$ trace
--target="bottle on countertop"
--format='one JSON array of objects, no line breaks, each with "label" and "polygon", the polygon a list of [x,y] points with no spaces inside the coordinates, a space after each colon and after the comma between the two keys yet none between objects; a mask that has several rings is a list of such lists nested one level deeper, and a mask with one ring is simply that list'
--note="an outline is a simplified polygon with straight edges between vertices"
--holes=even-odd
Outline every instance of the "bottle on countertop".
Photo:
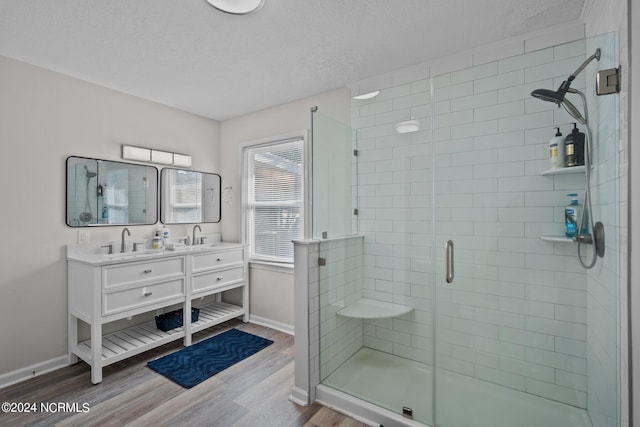
[{"label": "bottle on countertop", "polygon": [[163,225],[162,230],[162,234],[163,246],[166,247],[166,245],[168,242],[170,238],[170,231],[168,227],[165,226],[167,225]]},{"label": "bottle on countertop", "polygon": [[566,137],[565,142],[566,157],[565,164],[568,167],[585,165],[584,151],[585,149],[585,134],[579,131],[576,123],[573,123],[574,127],[571,133]]},{"label": "bottle on countertop", "polygon": [[569,205],[565,207],[565,235],[568,237],[573,237],[578,234],[580,214],[580,208],[577,196],[577,193],[571,193],[566,195],[571,199]]},{"label": "bottle on countertop", "polygon": [[551,168],[559,168],[564,167],[565,149],[565,140],[563,137],[559,127],[557,127],[555,136],[549,140],[549,159]]},{"label": "bottle on countertop", "polygon": [[163,247],[163,243],[160,231],[156,231],[154,236],[152,240],[152,248],[155,249],[160,249]]}]

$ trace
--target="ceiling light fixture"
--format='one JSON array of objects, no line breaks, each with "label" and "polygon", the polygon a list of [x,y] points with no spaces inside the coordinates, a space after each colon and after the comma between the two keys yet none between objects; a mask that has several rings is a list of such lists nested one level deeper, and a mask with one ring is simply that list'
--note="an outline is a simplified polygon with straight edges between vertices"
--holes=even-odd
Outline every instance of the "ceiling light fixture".
[{"label": "ceiling light fixture", "polygon": [[353,96],[353,99],[361,100],[370,99],[376,97],[380,92],[380,90],[376,90],[378,91],[374,91],[367,93],[355,96]]},{"label": "ceiling light fixture", "polygon": [[238,15],[248,14],[258,10],[264,5],[264,0],[206,0],[208,4],[217,9],[226,13]]},{"label": "ceiling light fixture", "polygon": [[404,133],[408,133],[415,132],[419,130],[420,130],[420,121],[418,120],[409,120],[407,121],[399,122],[395,124],[395,128],[396,132],[401,134]]}]

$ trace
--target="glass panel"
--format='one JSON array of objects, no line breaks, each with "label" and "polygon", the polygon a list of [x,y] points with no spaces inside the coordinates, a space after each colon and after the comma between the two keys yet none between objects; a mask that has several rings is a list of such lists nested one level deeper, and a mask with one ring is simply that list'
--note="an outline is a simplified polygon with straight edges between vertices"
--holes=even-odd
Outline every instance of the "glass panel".
[{"label": "glass panel", "polygon": [[166,224],[199,223],[214,223],[220,221],[221,213],[221,175],[187,170],[164,168],[161,172],[161,221]]},{"label": "glass panel", "polygon": [[[592,426],[617,426],[617,303],[616,196],[617,95],[594,98],[595,70],[614,66],[615,47],[608,37],[596,41],[582,40],[434,77],[435,222],[436,344],[435,398],[436,425],[446,427],[487,426]],[[541,88],[553,91],[592,54],[597,46],[604,52],[600,63],[594,62],[571,83],[571,88],[588,93],[594,157],[592,178],[593,218],[605,222],[608,253],[589,271],[577,262],[577,243],[564,238],[566,193],[578,193],[582,211],[585,203],[585,169],[540,175],[549,168],[549,142],[558,126],[565,138],[577,120],[555,104],[530,97],[530,91]],[[582,113],[585,108],[578,94],[570,92],[565,95]],[[581,245],[582,260],[590,260],[591,246]],[[453,245],[448,264],[445,245],[449,240]],[[578,122],[579,130],[586,133],[586,127]]]},{"label": "glass panel", "polygon": [[356,179],[357,159],[353,153],[356,142],[355,132],[350,127],[317,111],[312,113],[313,173],[313,238],[318,239],[350,235],[356,231],[355,215],[353,210],[356,206],[357,189],[355,179]]},{"label": "glass panel", "polygon": [[[321,240],[320,255],[327,262],[320,269],[320,380],[323,384],[396,413],[427,424],[433,421],[431,408],[432,322],[431,250],[432,240],[432,170],[429,108],[415,108],[419,127],[412,132],[400,133],[397,129],[399,113],[376,117],[376,112],[389,103],[387,96],[397,93],[413,93],[428,106],[430,102],[429,84],[427,80],[392,88],[378,99],[363,101],[363,115],[370,114],[374,120],[363,120],[367,125],[358,130],[356,147],[347,144],[354,136],[351,130],[317,113],[313,115],[314,155],[314,238],[322,238],[322,231],[328,231],[329,240]],[[350,231],[348,209],[352,206],[358,206],[357,227],[361,234],[353,237],[335,237]],[[351,167],[354,177],[335,169],[340,164]],[[348,159],[353,148],[357,149],[357,165]],[[352,196],[343,192],[351,184],[358,185]],[[348,204],[354,198],[357,204]]]},{"label": "glass panel", "polygon": [[66,168],[66,222],[69,227],[116,225],[154,224],[157,220],[157,191],[158,173],[155,167],[128,163],[78,157],[67,157]]}]

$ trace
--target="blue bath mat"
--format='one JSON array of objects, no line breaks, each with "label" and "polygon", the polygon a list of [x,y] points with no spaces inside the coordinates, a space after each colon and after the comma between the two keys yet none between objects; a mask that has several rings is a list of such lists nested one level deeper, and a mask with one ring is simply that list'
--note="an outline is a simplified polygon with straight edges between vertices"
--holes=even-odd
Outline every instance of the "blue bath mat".
[{"label": "blue bath mat", "polygon": [[223,370],[269,346],[273,341],[235,329],[231,329],[220,334],[155,360],[148,362],[148,367],[186,388],[190,388],[196,385]]}]

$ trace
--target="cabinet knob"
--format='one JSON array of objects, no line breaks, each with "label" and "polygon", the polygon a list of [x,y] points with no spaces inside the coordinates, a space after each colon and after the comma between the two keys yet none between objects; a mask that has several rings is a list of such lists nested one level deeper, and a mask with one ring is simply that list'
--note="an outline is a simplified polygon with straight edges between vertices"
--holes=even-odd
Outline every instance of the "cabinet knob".
[{"label": "cabinet knob", "polygon": [[151,296],[152,294],[152,292],[145,292],[143,295],[146,297]]},{"label": "cabinet knob", "polygon": [[219,262],[223,260],[223,258],[222,257],[218,257],[217,260]]},{"label": "cabinet knob", "polygon": [[152,269],[147,269],[143,271],[145,272],[143,273],[148,274],[152,272]]},{"label": "cabinet knob", "polygon": [[217,281],[219,281],[223,280],[223,277],[219,276],[217,277]]}]

